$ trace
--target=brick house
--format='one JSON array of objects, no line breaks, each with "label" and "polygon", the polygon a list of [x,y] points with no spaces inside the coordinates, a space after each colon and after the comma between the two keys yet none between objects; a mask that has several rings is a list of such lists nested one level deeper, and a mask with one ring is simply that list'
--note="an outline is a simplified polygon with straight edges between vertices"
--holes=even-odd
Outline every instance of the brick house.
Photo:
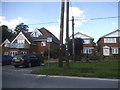
[{"label": "brick house", "polygon": [[[74,38],[81,38],[83,41],[83,49],[82,53],[85,55],[94,55],[94,42],[93,44],[94,38],[91,37],[85,34],[78,32],[75,34],[74,33]],[[72,36],[70,36],[70,39],[72,39]]]},{"label": "brick house", "polygon": [[[32,32],[21,32],[13,39],[11,41],[7,39],[1,44],[2,50],[2,54],[5,55],[9,55],[13,56],[17,54],[33,54],[37,53],[37,54],[39,53],[44,54],[44,51],[48,49],[49,44],[50,44],[50,48],[51,48],[55,47],[59,45],[59,40],[50,32],[46,29],[44,28],[40,28],[42,29],[36,29]],[[47,42],[48,38],[51,38],[52,40],[52,42]]]},{"label": "brick house", "polygon": [[98,48],[98,52],[102,55],[106,56],[110,56],[116,54],[120,54],[120,30],[116,30],[103,36],[99,38],[98,42],[97,40]]}]

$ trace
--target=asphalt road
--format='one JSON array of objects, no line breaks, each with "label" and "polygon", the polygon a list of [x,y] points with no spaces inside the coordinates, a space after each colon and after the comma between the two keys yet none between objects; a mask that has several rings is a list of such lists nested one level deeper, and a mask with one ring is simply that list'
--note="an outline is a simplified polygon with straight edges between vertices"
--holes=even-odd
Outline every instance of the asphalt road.
[{"label": "asphalt road", "polygon": [[118,88],[118,80],[114,79],[107,79],[91,78],[86,78],[70,77],[66,77],[54,76],[36,75],[30,74],[31,71],[35,69],[40,68],[40,66],[36,67],[28,68],[14,68],[13,66],[9,65],[7,66],[3,66],[2,69],[2,88]]}]

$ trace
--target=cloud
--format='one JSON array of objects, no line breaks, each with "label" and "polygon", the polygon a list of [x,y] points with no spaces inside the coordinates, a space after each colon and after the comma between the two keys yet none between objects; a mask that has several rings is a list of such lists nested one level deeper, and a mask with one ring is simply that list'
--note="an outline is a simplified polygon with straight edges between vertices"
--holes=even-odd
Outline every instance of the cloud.
[{"label": "cloud", "polygon": [[[86,23],[86,19],[85,12],[84,11],[77,7],[69,7],[69,20],[72,20],[72,16],[74,16],[75,21],[74,22],[74,28],[78,27],[84,23],[85,21]],[[64,17],[64,40],[65,40],[66,36],[66,12],[65,10]],[[69,21],[69,36],[73,35],[72,34],[72,21]],[[75,30],[75,34],[76,33],[80,30],[73,29]],[[58,21],[60,26],[60,19]],[[79,20],[76,20],[77,19]],[[65,42],[65,41],[64,41],[64,42]]]},{"label": "cloud", "polygon": [[114,25],[118,25],[116,24],[118,23],[113,21],[112,24]]},{"label": "cloud", "polygon": [[76,20],[77,18],[78,20],[79,21],[75,20],[75,27],[77,27],[81,25],[82,25],[82,23],[86,22],[85,17],[86,19],[85,13],[84,15],[85,12],[79,8],[77,7],[70,7],[71,11],[70,9],[70,19],[72,19],[72,14]]},{"label": "cloud", "polygon": [[60,28],[54,25],[50,26],[45,26],[46,30],[47,29],[59,39]]},{"label": "cloud", "polygon": [[[69,7],[69,20],[70,20],[72,20],[72,16],[74,16],[75,21],[74,22],[74,26],[76,27],[80,27],[78,26],[82,25],[82,23],[86,22],[86,18],[85,13],[84,11],[77,7]],[[65,23],[64,27],[66,27],[66,11],[64,14],[64,25]],[[69,21],[69,25],[71,29],[72,24],[72,23],[73,22]],[[58,21],[60,25],[60,18]]]},{"label": "cloud", "polygon": [[10,29],[14,30],[16,26],[17,25],[22,22],[23,22],[23,21],[22,17],[17,17],[19,18],[12,19],[9,21],[8,22],[4,16],[0,16],[0,26],[3,25],[7,25],[9,29]]},{"label": "cloud", "polygon": [[[74,24],[75,22],[75,27],[80,27],[78,26],[82,25],[83,22],[85,22],[87,21],[82,19],[85,19],[85,15],[83,10],[82,10],[77,7],[69,7],[69,20],[73,19],[72,18],[73,15],[75,19],[81,19],[79,21],[75,21]],[[45,26],[46,30],[47,29],[52,33],[59,39],[60,35],[60,19],[58,19],[58,24],[56,27],[55,25],[49,26]],[[66,11],[64,14],[64,32],[63,37],[64,35],[63,39],[63,43],[65,43],[66,33]],[[73,35],[72,34],[72,23],[70,20],[69,22],[69,36]],[[75,30],[75,34],[76,33],[80,30]],[[82,32],[84,31],[79,31]]]}]

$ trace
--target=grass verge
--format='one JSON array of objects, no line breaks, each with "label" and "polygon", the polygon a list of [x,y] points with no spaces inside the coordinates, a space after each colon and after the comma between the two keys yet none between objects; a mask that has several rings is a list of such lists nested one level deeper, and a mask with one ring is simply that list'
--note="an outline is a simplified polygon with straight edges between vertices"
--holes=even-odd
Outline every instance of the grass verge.
[{"label": "grass verge", "polygon": [[41,68],[38,69],[31,72],[32,74],[36,74],[49,75],[56,75],[67,76],[71,76],[86,77],[92,77],[107,78],[113,78],[118,79],[120,75],[118,72],[119,70],[118,66],[118,62],[116,61],[106,62],[108,61],[104,61],[102,62],[98,62],[86,63],[82,62],[70,63],[70,68],[65,68],[67,67],[60,68],[58,67],[58,63],[52,63],[49,68],[48,68],[47,64]]}]

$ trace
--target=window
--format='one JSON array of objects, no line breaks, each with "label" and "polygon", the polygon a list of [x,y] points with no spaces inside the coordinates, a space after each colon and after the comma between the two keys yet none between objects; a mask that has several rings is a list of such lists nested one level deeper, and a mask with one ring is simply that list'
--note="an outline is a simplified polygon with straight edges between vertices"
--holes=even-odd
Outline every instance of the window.
[{"label": "window", "polygon": [[112,48],[112,54],[118,54],[118,48]]},{"label": "window", "polygon": [[31,34],[33,35],[31,36],[35,37],[39,37],[40,36],[40,32],[39,34],[37,31]]},{"label": "window", "polygon": [[104,38],[104,43],[116,43],[116,38]]},{"label": "window", "polygon": [[92,50],[87,48],[84,48],[83,51],[84,54],[91,54],[92,52]]},{"label": "window", "polygon": [[85,40],[84,39],[83,44],[89,44],[90,42],[90,40]]},{"label": "window", "polygon": [[15,56],[18,52],[16,51],[12,51],[10,52],[11,56]]},{"label": "window", "polygon": [[24,44],[25,42],[25,40],[18,40],[17,43]]},{"label": "window", "polygon": [[46,42],[44,40],[42,43],[41,41],[41,46],[46,46]]},{"label": "window", "polygon": [[4,47],[5,45],[5,47],[9,47],[9,43],[5,43]]},{"label": "window", "polygon": [[27,54],[27,51],[22,51],[19,53],[23,54]]},{"label": "window", "polygon": [[4,52],[4,55],[9,55],[9,52]]}]

